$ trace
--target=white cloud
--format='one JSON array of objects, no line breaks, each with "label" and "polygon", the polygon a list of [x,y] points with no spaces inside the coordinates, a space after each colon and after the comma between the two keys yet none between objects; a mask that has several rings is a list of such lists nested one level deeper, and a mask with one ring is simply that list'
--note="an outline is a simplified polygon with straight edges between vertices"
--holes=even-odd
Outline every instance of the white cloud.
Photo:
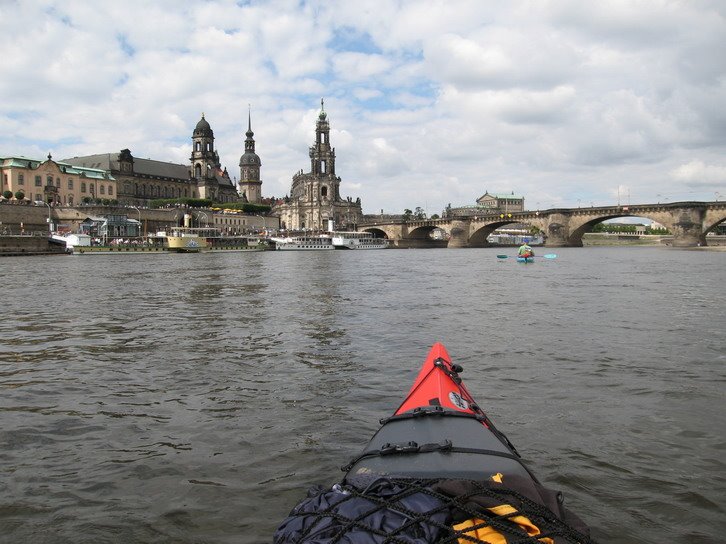
[{"label": "white cloud", "polygon": [[332,60],[333,64],[333,68],[337,77],[343,81],[349,81],[356,82],[365,81],[372,77],[381,75],[391,68],[393,62],[382,55],[376,54],[367,54],[352,52],[347,52],[335,55]]},{"label": "white cloud", "polygon": [[212,125],[223,164],[237,177],[249,103],[266,196],[288,193],[293,172],[309,168],[308,146],[312,144],[320,97],[325,97],[344,195],[360,196],[365,211],[394,211],[421,206],[438,213],[447,204],[470,204],[486,190],[524,194],[527,203],[541,207],[612,203],[626,187],[633,202],[712,199],[714,192],[726,193],[722,151],[726,142],[726,56],[715,53],[726,49],[726,9],[716,2],[618,1],[601,4],[567,0],[497,2],[461,0],[454,4],[441,0],[345,2],[278,0],[244,3],[227,0],[181,3],[172,0],[112,2],[28,0],[0,4],[0,48],[3,52],[3,76],[0,80],[0,154],[44,157],[50,150],[56,158],[130,148],[137,156],[184,163],[189,157],[191,132],[203,111]]},{"label": "white cloud", "polygon": [[722,187],[726,186],[726,165],[705,164],[702,160],[693,160],[686,164],[682,164],[671,172],[673,179],[683,182],[688,185],[694,187]]}]

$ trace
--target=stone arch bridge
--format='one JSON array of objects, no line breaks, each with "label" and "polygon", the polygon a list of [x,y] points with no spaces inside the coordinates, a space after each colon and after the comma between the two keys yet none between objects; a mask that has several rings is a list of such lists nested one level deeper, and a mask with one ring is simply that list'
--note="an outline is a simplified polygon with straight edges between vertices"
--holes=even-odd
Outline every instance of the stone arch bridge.
[{"label": "stone arch bridge", "polygon": [[[527,224],[538,228],[544,235],[545,247],[582,247],[582,235],[590,231],[597,224],[610,219],[633,216],[651,219],[661,224],[673,234],[673,247],[707,246],[706,234],[726,219],[726,202],[711,202],[679,202],[658,204],[542,210],[507,213],[480,213],[465,217],[408,221],[404,222],[368,222],[359,224],[358,228],[392,240],[394,245],[400,247],[488,247],[487,237],[497,229],[510,224]],[[449,242],[432,240],[430,234],[436,228],[446,231],[449,235]]]}]

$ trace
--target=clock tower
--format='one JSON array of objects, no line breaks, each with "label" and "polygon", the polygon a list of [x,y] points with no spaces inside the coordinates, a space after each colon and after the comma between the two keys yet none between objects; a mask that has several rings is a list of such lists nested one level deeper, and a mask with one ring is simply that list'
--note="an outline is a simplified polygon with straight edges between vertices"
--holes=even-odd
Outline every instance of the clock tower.
[{"label": "clock tower", "polygon": [[251,115],[248,110],[248,129],[246,133],[245,146],[245,152],[241,157],[239,162],[240,172],[240,180],[238,183],[240,195],[250,203],[257,203],[261,202],[261,188],[262,182],[260,176],[261,162],[259,157],[255,152],[255,145],[254,134],[251,128]]}]

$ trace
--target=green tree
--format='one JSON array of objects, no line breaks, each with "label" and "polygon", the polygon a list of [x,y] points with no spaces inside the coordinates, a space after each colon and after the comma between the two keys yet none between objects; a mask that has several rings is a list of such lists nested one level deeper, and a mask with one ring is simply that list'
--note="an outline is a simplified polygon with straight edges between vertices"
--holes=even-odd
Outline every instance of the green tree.
[{"label": "green tree", "polygon": [[25,194],[22,190],[18,190],[14,195],[17,200],[22,200],[25,198]]},{"label": "green tree", "polygon": [[227,203],[215,204],[214,207],[222,208],[223,209],[238,210],[242,211],[246,213],[257,213],[264,214],[268,213],[271,209],[271,205],[262,204],[258,204],[240,201],[231,203]]},{"label": "green tree", "polygon": [[5,190],[2,194],[2,195],[5,199],[10,200],[13,196],[13,195],[12,191],[8,190]]},{"label": "green tree", "polygon": [[435,220],[433,219],[438,219],[440,218],[438,214],[432,214],[430,218],[430,219]]},{"label": "green tree", "polygon": [[405,209],[403,213],[403,215],[402,219],[405,221],[409,221],[411,218],[413,213],[412,210],[408,209]]},{"label": "green tree", "polygon": [[413,215],[415,220],[422,220],[426,219],[426,214],[422,207],[416,207],[416,208]]}]

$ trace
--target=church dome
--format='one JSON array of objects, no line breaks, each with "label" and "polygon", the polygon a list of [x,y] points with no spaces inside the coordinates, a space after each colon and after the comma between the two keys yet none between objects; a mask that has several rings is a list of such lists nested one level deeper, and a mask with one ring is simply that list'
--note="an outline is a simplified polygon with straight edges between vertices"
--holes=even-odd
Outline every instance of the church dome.
[{"label": "church dome", "polygon": [[245,148],[245,153],[241,156],[239,164],[240,167],[249,166],[259,167],[261,163],[259,156],[255,152],[254,134],[251,127],[251,114],[248,114],[248,129],[246,133]]},{"label": "church dome", "polygon": [[247,151],[241,156],[239,164],[240,167],[247,166],[260,166],[261,162],[259,157],[255,152]]},{"label": "church dome", "polygon": [[194,136],[213,136],[213,132],[209,123],[208,123],[205,118],[203,113],[200,120],[197,124],[194,130]]}]

